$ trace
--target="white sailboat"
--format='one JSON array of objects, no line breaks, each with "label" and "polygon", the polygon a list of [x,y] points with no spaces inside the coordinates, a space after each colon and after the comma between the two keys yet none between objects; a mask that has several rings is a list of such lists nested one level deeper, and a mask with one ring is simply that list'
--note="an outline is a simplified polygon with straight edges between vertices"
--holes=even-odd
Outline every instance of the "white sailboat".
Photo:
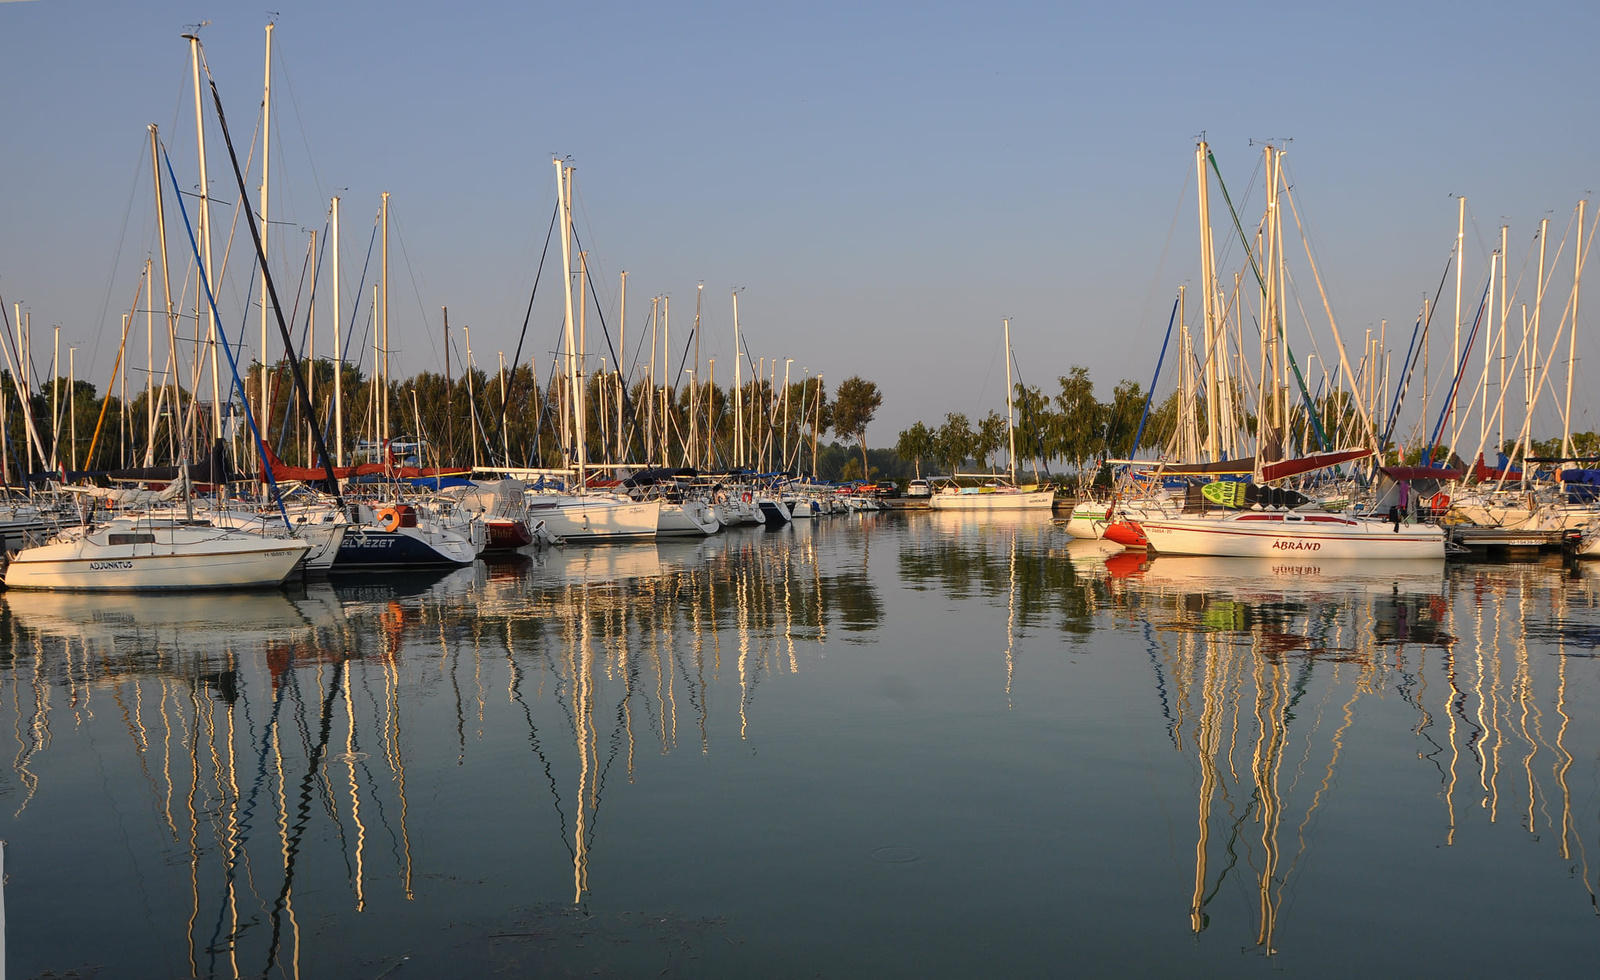
[{"label": "white sailboat", "polygon": [[996,481],[982,487],[959,487],[952,484],[929,497],[930,508],[937,510],[970,511],[984,512],[1006,510],[1050,511],[1054,504],[1055,492],[1053,488],[1018,487],[1017,483],[1013,393],[1011,370],[1009,331],[1009,317],[1004,320],[1007,384],[1007,426],[1009,445],[1010,484],[1002,484]]},{"label": "white sailboat", "polygon": [[107,523],[66,529],[45,545],[21,550],[10,559],[2,578],[7,588],[94,591],[235,589],[278,586],[292,573],[310,550],[310,543],[300,538],[271,536],[253,531],[175,519],[147,517],[120,518]]}]

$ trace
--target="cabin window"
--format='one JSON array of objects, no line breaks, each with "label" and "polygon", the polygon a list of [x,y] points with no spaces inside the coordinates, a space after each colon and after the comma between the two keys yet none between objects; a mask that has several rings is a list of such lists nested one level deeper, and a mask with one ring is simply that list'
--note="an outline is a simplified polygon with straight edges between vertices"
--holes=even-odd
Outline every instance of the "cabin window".
[{"label": "cabin window", "polygon": [[133,533],[110,533],[108,541],[109,545],[134,545],[148,543],[152,545],[155,541],[155,537],[152,533],[137,532]]}]

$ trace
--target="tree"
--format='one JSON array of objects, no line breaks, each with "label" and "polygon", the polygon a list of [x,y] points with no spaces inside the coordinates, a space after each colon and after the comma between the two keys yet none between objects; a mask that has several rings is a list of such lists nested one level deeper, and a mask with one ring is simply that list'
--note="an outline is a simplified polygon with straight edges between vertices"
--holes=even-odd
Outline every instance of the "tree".
[{"label": "tree", "polygon": [[1125,379],[1115,386],[1112,401],[1103,407],[1107,435],[1106,442],[1111,453],[1125,457],[1132,451],[1133,442],[1144,407],[1145,396],[1137,382]]},{"label": "tree", "polygon": [[973,450],[974,437],[967,417],[961,413],[947,413],[945,421],[934,435],[936,456],[947,465],[952,476],[959,470],[960,464]]},{"label": "tree", "polygon": [[1084,461],[1093,456],[1102,443],[1103,411],[1094,396],[1094,386],[1086,368],[1073,365],[1068,375],[1057,378],[1060,390],[1055,399],[1057,410],[1053,417],[1056,430],[1054,442],[1061,455],[1073,462],[1074,468],[1081,471]]},{"label": "tree", "polygon": [[1008,430],[1007,419],[991,409],[979,423],[976,435],[975,451],[983,464],[992,468],[992,459],[1001,447],[1007,444]]},{"label": "tree", "polygon": [[919,421],[900,433],[895,448],[898,455],[914,462],[917,478],[921,479],[920,468],[921,458],[934,456],[935,450],[935,432]]},{"label": "tree", "polygon": [[1051,443],[1055,422],[1048,397],[1038,388],[1030,388],[1019,382],[1015,386],[1015,401],[1017,413],[1015,436],[1020,459],[1035,458],[1034,470],[1037,478],[1039,463],[1045,463],[1048,470],[1048,460],[1058,455]]},{"label": "tree", "polygon": [[858,376],[852,376],[841,383],[834,396],[832,424],[835,431],[855,439],[861,451],[863,473],[868,470],[866,440],[866,430],[882,403],[882,397],[875,383],[863,379]]}]

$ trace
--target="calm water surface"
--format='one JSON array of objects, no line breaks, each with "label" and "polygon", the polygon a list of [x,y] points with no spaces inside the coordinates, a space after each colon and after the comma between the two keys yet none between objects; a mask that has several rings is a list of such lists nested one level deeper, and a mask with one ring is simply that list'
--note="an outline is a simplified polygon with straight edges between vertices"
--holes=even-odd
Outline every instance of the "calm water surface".
[{"label": "calm water surface", "polygon": [[1600,946],[1600,622],[1595,578],[1559,563],[1362,565],[1112,558],[1044,523],[922,515],[833,518],[772,533],[742,530],[699,542],[564,550],[430,578],[314,584],[282,594],[145,598],[5,594],[0,645],[0,831],[5,847],[8,964],[12,976],[378,978],[504,976],[748,977],[1170,975],[1591,976]]}]

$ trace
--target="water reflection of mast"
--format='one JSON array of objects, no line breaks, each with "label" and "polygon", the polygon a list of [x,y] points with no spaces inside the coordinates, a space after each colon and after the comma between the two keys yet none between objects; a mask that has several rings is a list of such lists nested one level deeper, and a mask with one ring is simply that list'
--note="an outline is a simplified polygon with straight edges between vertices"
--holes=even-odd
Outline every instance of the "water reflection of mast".
[{"label": "water reflection of mast", "polygon": [[[1197,743],[1202,773],[1199,805],[1198,828],[1199,832],[1196,850],[1196,869],[1191,907],[1191,930],[1197,934],[1205,928],[1207,919],[1203,912],[1209,838],[1209,819],[1218,776],[1215,758],[1220,745],[1221,730],[1227,669],[1223,665],[1224,656],[1220,650],[1213,650],[1206,660],[1202,692],[1202,710],[1198,727]],[[1180,643],[1187,639],[1188,634],[1181,634]]]},{"label": "water reflection of mast", "polygon": [[593,679],[589,624],[588,591],[586,587],[580,590],[581,599],[577,616],[578,624],[577,662],[575,666],[573,704],[574,730],[579,759],[579,779],[575,817],[574,851],[574,904],[580,903],[587,888],[587,849],[586,832],[592,787],[590,782],[594,750],[592,717],[593,705]]},{"label": "water reflection of mast", "polygon": [[[347,662],[342,658],[335,661],[332,684],[322,700],[319,735],[308,760],[307,769],[300,781],[295,821],[284,841],[284,881],[270,916],[271,938],[264,973],[270,973],[277,964],[281,942],[282,918],[288,910],[293,887],[296,861],[309,820],[314,786],[330,738],[333,706],[343,682]],[[295,971],[298,975],[298,934],[296,925],[296,942]],[[408,868],[407,883],[408,898],[410,893]]]},{"label": "water reflection of mast", "polygon": [[1014,706],[1011,699],[1014,669],[1016,586],[1017,533],[1013,527],[1010,539],[1007,615],[1007,644],[1005,656],[1006,673],[1005,688],[1008,710]]}]

